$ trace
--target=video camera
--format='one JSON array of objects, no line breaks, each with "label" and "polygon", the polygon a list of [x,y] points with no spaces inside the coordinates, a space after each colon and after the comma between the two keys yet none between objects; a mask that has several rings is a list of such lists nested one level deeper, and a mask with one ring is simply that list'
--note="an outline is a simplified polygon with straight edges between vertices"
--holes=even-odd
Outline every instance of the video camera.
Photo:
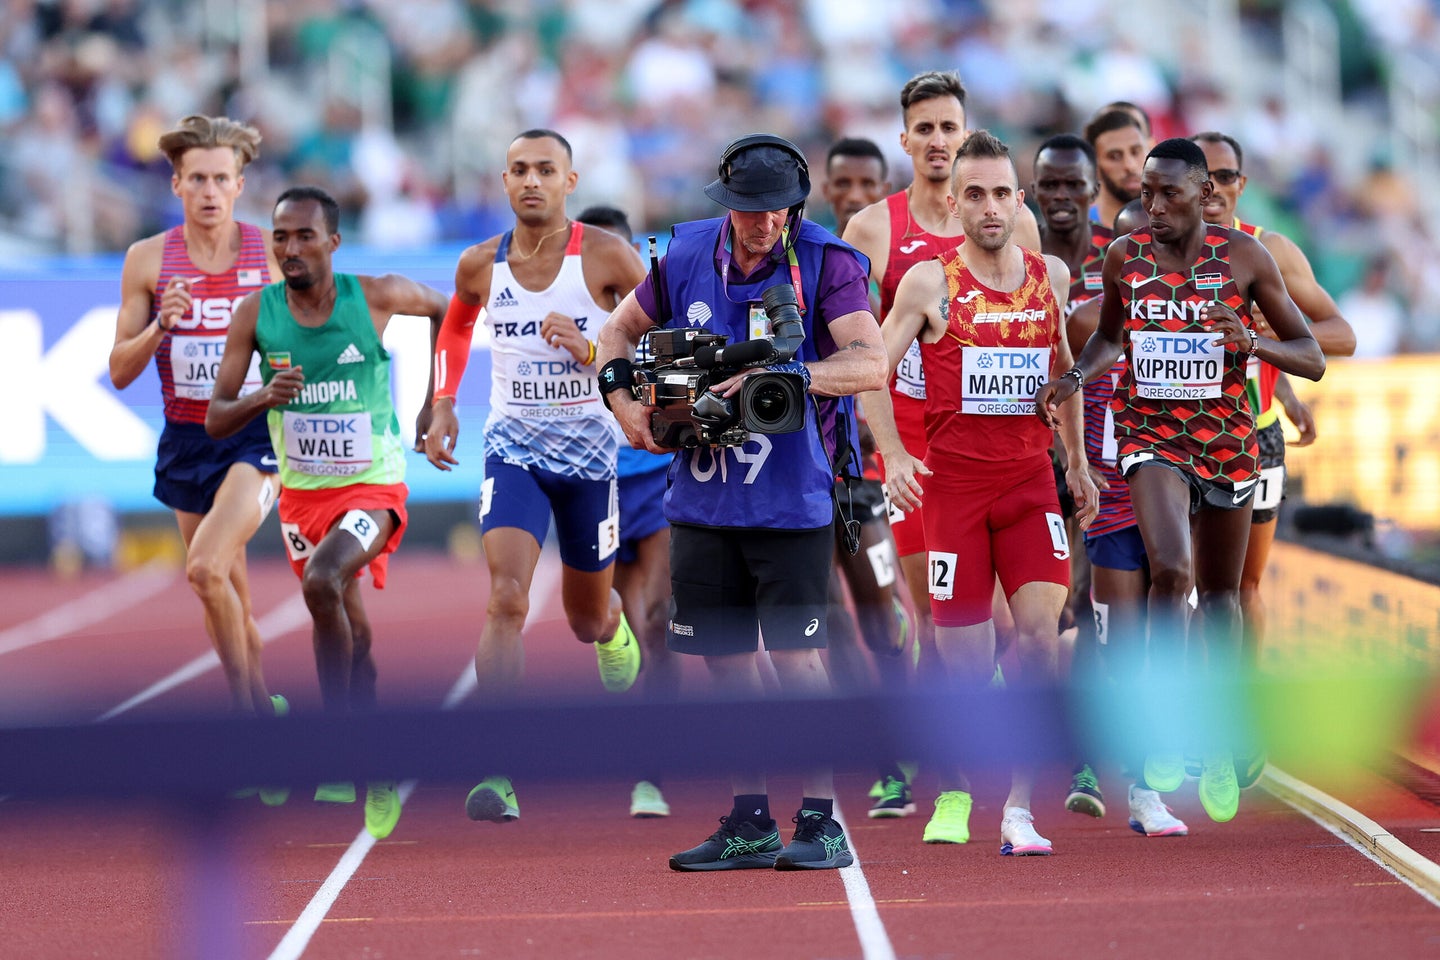
[{"label": "video camera", "polygon": [[763,291],[763,308],[772,325],[773,336],[730,345],[726,336],[692,328],[651,330],[649,337],[651,360],[635,364],[633,390],[636,400],[655,408],[651,418],[651,433],[657,445],[674,448],[691,448],[703,445],[735,446],[745,443],[751,433],[773,434],[797,431],[805,424],[806,382],[800,374],[770,371],[747,377],[738,396],[725,398],[710,388],[747,368],[790,362],[803,340],[803,327],[793,286],[782,282]]}]

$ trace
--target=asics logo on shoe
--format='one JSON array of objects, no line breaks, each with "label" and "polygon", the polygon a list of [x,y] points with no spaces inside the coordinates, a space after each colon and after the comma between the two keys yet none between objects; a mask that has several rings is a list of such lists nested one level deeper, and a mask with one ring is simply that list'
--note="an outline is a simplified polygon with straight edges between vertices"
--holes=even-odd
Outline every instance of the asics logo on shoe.
[{"label": "asics logo on shoe", "polygon": [[804,632],[805,636],[809,637],[814,636],[818,630],[819,624],[818,618],[813,618],[807,626]]},{"label": "asics logo on shoe", "polygon": [[898,248],[901,252],[908,255],[921,247],[926,245],[927,241],[923,239],[917,239]]},{"label": "asics logo on shoe", "polygon": [[342,352],[336,360],[336,364],[348,364],[364,362],[365,358],[352,342]]},{"label": "asics logo on shoe", "polygon": [[842,834],[832,837],[826,836],[822,838],[827,855],[827,859],[832,858],[846,846],[844,835]]},{"label": "asics logo on shoe", "polygon": [[778,841],[778,831],[752,841],[748,841],[738,837],[732,837],[727,840],[725,848],[721,855],[721,859],[747,855],[768,853]]}]

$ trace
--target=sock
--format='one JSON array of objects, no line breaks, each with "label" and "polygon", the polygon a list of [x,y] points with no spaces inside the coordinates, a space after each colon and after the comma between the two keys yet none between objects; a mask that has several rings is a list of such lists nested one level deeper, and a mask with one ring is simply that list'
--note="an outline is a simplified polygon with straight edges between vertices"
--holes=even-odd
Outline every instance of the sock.
[{"label": "sock", "polygon": [[768,804],[768,794],[736,795],[734,799],[734,807],[732,811],[732,817],[741,820],[746,820],[759,825],[768,825],[772,819]]},{"label": "sock", "polygon": [[833,798],[819,799],[820,798],[802,797],[801,814],[803,816],[808,813],[820,813],[829,818],[833,818]]}]

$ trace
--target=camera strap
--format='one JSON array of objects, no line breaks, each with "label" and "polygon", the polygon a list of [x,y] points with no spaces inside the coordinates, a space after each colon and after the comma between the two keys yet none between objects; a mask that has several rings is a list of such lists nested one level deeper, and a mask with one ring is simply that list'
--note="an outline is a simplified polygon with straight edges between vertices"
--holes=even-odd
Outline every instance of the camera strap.
[{"label": "camera strap", "polygon": [[[849,418],[842,403],[837,407],[836,422],[835,455],[831,457],[826,441],[818,401],[812,393],[810,399],[815,416],[816,427],[822,450],[826,455],[832,479],[841,481],[831,484],[832,501],[841,527],[840,532],[843,544],[851,556],[857,555],[860,547],[860,522],[855,519],[851,485],[860,478],[855,474],[856,460],[849,438]],[[838,489],[842,484],[846,493],[843,504]]]}]

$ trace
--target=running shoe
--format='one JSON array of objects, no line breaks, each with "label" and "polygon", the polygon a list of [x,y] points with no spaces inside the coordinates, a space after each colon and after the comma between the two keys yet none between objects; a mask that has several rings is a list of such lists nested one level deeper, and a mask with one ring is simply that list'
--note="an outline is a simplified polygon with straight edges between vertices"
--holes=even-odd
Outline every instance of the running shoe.
[{"label": "running shoe", "polygon": [[888,776],[883,779],[882,794],[868,812],[870,818],[895,818],[904,817],[917,812],[910,784],[904,780],[892,776]]},{"label": "running shoe", "polygon": [[[913,784],[915,778],[918,773],[919,765],[917,761],[897,761],[891,769],[898,770],[907,786]],[[878,800],[884,795],[886,778],[887,780],[889,773],[874,781],[868,792],[869,799]]]},{"label": "running shoe", "polygon": [[356,798],[354,782],[332,782],[318,785],[313,799],[317,802],[341,804],[354,803]]},{"label": "running shoe", "polygon": [[1028,809],[1017,807],[1006,807],[1001,826],[1002,843],[1000,853],[1004,856],[1048,856],[1054,852],[1051,842],[1038,834],[1033,826],[1033,815]]},{"label": "running shoe", "polygon": [[654,818],[669,817],[670,808],[658,786],[649,781],[639,781],[633,789],[630,810],[630,816],[637,818]]},{"label": "running shoe", "polygon": [[738,820],[731,816],[721,817],[719,829],[700,845],[673,855],[668,859],[671,870],[687,872],[744,869],[770,869],[775,866],[776,858],[782,847],[777,827],[773,819],[762,825],[748,820]]},{"label": "running shoe", "polygon": [[[287,801],[290,791],[289,787],[261,787],[258,792],[262,803],[267,806],[276,807],[282,805]],[[280,718],[288,716],[290,709],[287,699],[282,695],[270,695],[273,716]]]},{"label": "running shoe", "polygon": [[1185,763],[1184,758],[1179,752],[1150,755],[1145,758],[1143,778],[1148,788],[1161,792],[1171,792],[1179,788],[1185,780]]},{"label": "running shoe", "polygon": [[1174,816],[1170,808],[1164,804],[1157,792],[1143,787],[1139,784],[1132,784],[1128,791],[1129,825],[1131,829],[1148,837],[1188,836],[1188,828],[1185,823]]},{"label": "running shoe", "polygon": [[511,822],[519,818],[518,803],[511,782],[507,777],[487,777],[469,792],[465,807],[468,818],[475,821],[489,821],[499,823]]},{"label": "running shoe", "polygon": [[1000,662],[996,662],[995,669],[989,684],[992,689],[999,690],[1006,690],[1006,682]]},{"label": "running shoe", "polygon": [[830,869],[843,868],[852,865],[854,861],[843,830],[835,819],[820,812],[801,810],[792,820],[797,826],[791,841],[776,856],[774,865],[776,870]]},{"label": "running shoe", "polygon": [[1235,760],[1235,766],[1238,785],[1241,790],[1247,790],[1255,785],[1264,773],[1268,762],[1267,753],[1263,750],[1258,750],[1250,755],[1236,755]]},{"label": "running shoe", "polygon": [[970,835],[968,822],[974,800],[968,792],[956,791],[941,792],[935,802],[935,810],[923,833],[923,842],[931,844],[941,843],[954,844],[968,843]]},{"label": "running shoe", "polygon": [[[892,597],[893,608],[896,614],[897,628],[894,648],[897,655],[902,655],[906,650],[907,644],[911,644],[912,625],[908,614],[898,597]],[[912,666],[918,666],[919,650],[918,641],[912,645],[913,649],[911,654]]]},{"label": "running shoe", "polygon": [[888,778],[883,777],[873,782],[868,792],[868,797],[873,800],[879,800],[884,794],[885,783]]},{"label": "running shoe", "polygon": [[371,836],[378,840],[386,839],[392,832],[399,820],[402,806],[396,785],[393,781],[367,783],[365,807],[365,826]]},{"label": "running shoe", "polygon": [[625,692],[633,685],[641,666],[641,656],[638,642],[622,612],[616,633],[609,641],[596,642],[595,646],[602,683],[606,690],[613,693]]},{"label": "running shoe", "polygon": [[1218,751],[1205,757],[1198,789],[1199,798],[1207,814],[1216,822],[1226,822],[1232,819],[1238,811],[1240,789],[1237,778],[1234,756],[1228,751]]},{"label": "running shoe", "polygon": [[1074,771],[1070,788],[1065,804],[1067,810],[1098,818],[1104,817],[1106,810],[1103,795],[1094,772],[1089,763],[1081,763]]}]

